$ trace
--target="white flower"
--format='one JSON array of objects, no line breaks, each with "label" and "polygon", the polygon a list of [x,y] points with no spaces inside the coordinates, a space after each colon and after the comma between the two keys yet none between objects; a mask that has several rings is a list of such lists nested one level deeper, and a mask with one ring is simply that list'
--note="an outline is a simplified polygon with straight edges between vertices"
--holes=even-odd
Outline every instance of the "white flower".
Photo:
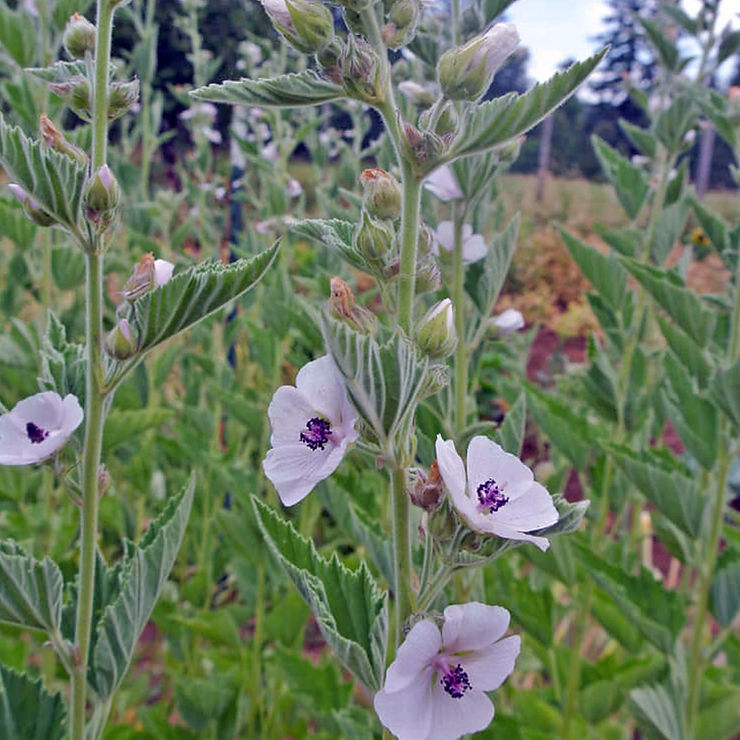
[{"label": "white flower", "polygon": [[358,415],[348,400],[341,377],[331,358],[327,355],[305,365],[297,374],[295,386],[282,386],[276,391],[268,408],[268,414],[272,427],[271,446],[263,462],[264,472],[277,490],[284,505],[291,506],[303,499],[317,483],[331,475],[338,466],[346,453],[348,445],[359,437],[354,428]]},{"label": "white flower", "polygon": [[501,607],[472,602],[467,604],[448,606],[444,611],[444,623],[441,631],[435,623],[426,619],[415,624],[398,650],[395,660],[388,668],[383,689],[375,696],[374,706],[381,722],[401,740],[450,740],[485,729],[494,717],[494,706],[484,692],[497,689],[511,673],[520,651],[520,637],[511,636],[501,640],[509,625],[509,612]]},{"label": "white flower", "polygon": [[21,401],[9,412],[0,417],[0,465],[25,465],[37,463],[49,457],[59,450],[82,421],[83,413],[77,398],[70,393],[63,399],[52,390],[33,395]]},{"label": "white flower", "polygon": [[285,186],[285,192],[289,197],[294,198],[300,196],[303,191],[302,186],[299,181],[294,178],[289,178],[289,179]]},{"label": "white flower", "polygon": [[485,59],[487,73],[491,78],[500,69],[515,50],[519,43],[520,39],[518,32],[514,24],[510,23],[497,23],[482,35],[482,42],[474,52],[471,67],[475,67]]},{"label": "white flower", "polygon": [[525,326],[525,321],[521,312],[515,309],[510,308],[497,315],[493,319],[493,324],[499,329],[499,333],[503,335],[515,332],[521,329]]},{"label": "white flower", "polygon": [[436,452],[440,471],[456,510],[472,529],[493,534],[502,538],[531,542],[544,551],[550,546],[545,537],[531,535],[526,533],[553,525],[558,521],[558,513],[547,490],[534,480],[532,471],[515,456],[504,451],[498,444],[483,436],[474,436],[467,448],[467,479],[464,465],[451,440],[445,441],[438,434],[436,442]]},{"label": "white flower", "polygon": [[295,31],[295,27],[289,9],[285,0],[262,0],[263,7],[270,18],[277,24],[291,31]]},{"label": "white flower", "polygon": [[[485,242],[482,236],[473,233],[471,224],[464,224],[462,232],[462,238],[463,242],[462,249],[463,263],[469,264],[477,261],[485,257],[488,250]],[[441,248],[451,253],[454,251],[454,226],[452,221],[443,221],[438,226],[435,233],[435,238],[431,248],[432,253],[439,256]]]},{"label": "white flower", "polygon": [[160,287],[166,284],[171,279],[174,269],[174,264],[164,259],[154,259],[154,283],[155,287]]},{"label": "white flower", "polygon": [[463,194],[449,165],[444,165],[435,170],[424,182],[425,187],[434,195],[443,201],[447,201],[462,198]]}]

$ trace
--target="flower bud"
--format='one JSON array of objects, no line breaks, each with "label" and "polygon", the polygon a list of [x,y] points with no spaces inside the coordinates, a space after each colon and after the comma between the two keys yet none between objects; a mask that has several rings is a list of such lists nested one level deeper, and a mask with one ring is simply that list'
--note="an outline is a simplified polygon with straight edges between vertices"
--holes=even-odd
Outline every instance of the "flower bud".
[{"label": "flower bud", "polygon": [[57,83],[50,83],[49,90],[62,99],[64,103],[76,113],[81,118],[86,121],[91,121],[91,91],[89,81],[84,77],[80,76],[76,76],[65,82]]},{"label": "flower bud", "polygon": [[43,113],[40,117],[40,131],[43,144],[49,149],[69,157],[81,165],[86,166],[88,162],[87,154],[83,150],[67,141],[61,132],[56,128],[51,120]]},{"label": "flower bud", "polygon": [[340,84],[341,80],[340,62],[343,51],[343,47],[340,41],[336,37],[316,54],[316,58],[321,68],[322,73],[333,82]]},{"label": "flower bud", "polygon": [[372,312],[357,304],[351,289],[349,285],[339,277],[332,277],[330,285],[331,292],[327,307],[330,314],[335,318],[347,324],[356,331],[365,334],[374,334],[377,328],[377,318]]},{"label": "flower bud", "polygon": [[134,79],[126,82],[115,82],[111,85],[109,98],[108,117],[109,121],[115,120],[131,110],[138,101],[140,84],[138,79]]},{"label": "flower bud", "polygon": [[23,207],[26,216],[32,221],[40,226],[47,227],[56,223],[56,220],[45,211],[41,207],[22,187],[12,182],[8,187]]},{"label": "flower bud", "polygon": [[433,512],[439,508],[443,501],[445,489],[443,480],[440,473],[437,460],[435,460],[430,467],[428,475],[424,470],[420,469],[412,471],[413,481],[409,492],[409,496],[413,504],[429,512]]},{"label": "flower bud", "polygon": [[402,193],[400,185],[396,179],[383,169],[377,168],[365,169],[360,176],[359,181],[363,189],[363,207],[372,216],[382,219],[396,219],[401,215]]},{"label": "flower bud", "polygon": [[137,348],[137,342],[132,329],[127,319],[123,318],[107,336],[105,342],[105,348],[108,354],[118,360],[124,360],[129,358],[136,354]]},{"label": "flower bud", "polygon": [[388,12],[388,23],[382,27],[381,34],[384,42],[389,48],[396,49],[406,45],[412,41],[416,34],[417,27],[420,19],[422,6],[420,0],[396,0]]},{"label": "flower bud", "polygon": [[417,263],[416,272],[416,292],[419,294],[438,290],[441,286],[441,276],[439,267],[436,260],[431,255],[423,258]]},{"label": "flower bud", "polygon": [[322,3],[315,0],[262,0],[263,6],[277,31],[292,45],[301,52],[311,54],[318,52],[329,44],[334,39],[334,26],[332,14]]},{"label": "flower bud", "polygon": [[63,45],[69,56],[74,59],[84,59],[86,52],[93,54],[95,48],[96,30],[95,26],[88,20],[78,13],[74,13],[70,18],[64,30],[63,37]]},{"label": "flower bud", "polygon": [[124,286],[122,294],[129,301],[137,299],[157,287],[163,286],[171,279],[174,269],[174,265],[166,260],[160,259],[155,259],[151,252],[144,255],[134,268],[132,274]]},{"label": "flower bud", "polygon": [[363,209],[360,222],[356,228],[353,238],[354,247],[370,266],[378,270],[382,269],[385,262],[385,258],[391,247],[395,235],[393,229],[381,221],[373,218]]},{"label": "flower bud", "polygon": [[373,105],[377,105],[385,100],[388,84],[388,65],[383,63],[371,45],[360,37],[350,35],[340,62],[340,68],[345,90],[348,96]]},{"label": "flower bud", "polygon": [[404,156],[411,161],[414,171],[418,174],[424,174],[431,170],[445,151],[447,146],[440,136],[431,131],[421,131],[411,124],[405,122],[402,126],[402,139],[401,144]]},{"label": "flower bud", "polygon": [[[433,132],[441,137],[456,133],[459,125],[459,117],[453,103],[449,101],[443,105],[441,110],[434,123]],[[422,128],[428,128],[432,122],[433,114],[433,109],[428,109],[422,113],[419,119],[419,123]]]},{"label": "flower bud", "polygon": [[462,45],[449,50],[440,57],[437,67],[438,77],[444,96],[451,100],[475,100],[485,93],[492,81],[494,76],[514,51],[519,43],[519,36],[514,24],[502,23],[495,25],[483,34]]},{"label": "flower bud", "polygon": [[421,221],[419,225],[417,247],[417,253],[421,259],[422,258],[426,257],[430,252],[435,240],[434,233],[425,222]]},{"label": "flower bud", "polygon": [[99,233],[108,228],[114,221],[120,201],[121,195],[120,188],[108,165],[102,165],[97,171],[93,177],[87,182],[83,199],[85,214],[89,222],[95,226]]},{"label": "flower bud", "polygon": [[458,340],[454,324],[453,306],[451,300],[448,298],[441,301],[431,308],[419,322],[416,329],[416,341],[420,348],[433,359],[443,359],[452,353]]}]

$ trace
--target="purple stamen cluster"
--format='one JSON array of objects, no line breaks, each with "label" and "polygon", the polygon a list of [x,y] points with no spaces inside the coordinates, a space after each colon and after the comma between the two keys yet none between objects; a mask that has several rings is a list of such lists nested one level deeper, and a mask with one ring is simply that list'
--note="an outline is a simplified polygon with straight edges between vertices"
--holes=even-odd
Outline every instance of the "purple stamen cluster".
[{"label": "purple stamen cluster", "polygon": [[467,674],[459,663],[455,668],[448,668],[443,675],[440,682],[446,692],[453,698],[457,699],[462,698],[466,691],[472,688]]},{"label": "purple stamen cluster", "polygon": [[305,428],[300,434],[300,441],[307,445],[312,450],[324,450],[331,434],[331,423],[324,419],[319,417],[314,417],[308,421]]},{"label": "purple stamen cluster", "polygon": [[477,487],[477,494],[481,509],[488,509],[489,513],[493,513],[497,511],[509,502],[509,497],[505,496],[502,489],[492,477]]},{"label": "purple stamen cluster", "polygon": [[49,432],[44,430],[31,421],[26,424],[26,432],[29,439],[32,444],[40,444],[49,436]]}]

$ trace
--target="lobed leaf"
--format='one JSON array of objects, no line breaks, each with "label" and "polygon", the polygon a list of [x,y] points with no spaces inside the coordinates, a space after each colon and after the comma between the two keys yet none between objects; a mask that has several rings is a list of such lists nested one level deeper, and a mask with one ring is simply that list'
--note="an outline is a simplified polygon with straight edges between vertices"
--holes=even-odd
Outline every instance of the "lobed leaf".
[{"label": "lobed leaf", "polygon": [[353,236],[356,227],[354,223],[337,219],[326,220],[322,219],[307,219],[299,222],[291,228],[291,233],[296,236],[312,240],[336,253],[352,267],[367,272],[368,266],[365,260],[353,246]]},{"label": "lobed leaf", "polygon": [[41,679],[35,680],[24,674],[17,673],[6,666],[0,665],[0,736],[5,740],[62,740],[66,735],[65,721],[66,713],[63,700],[60,694],[51,695],[45,690]]}]

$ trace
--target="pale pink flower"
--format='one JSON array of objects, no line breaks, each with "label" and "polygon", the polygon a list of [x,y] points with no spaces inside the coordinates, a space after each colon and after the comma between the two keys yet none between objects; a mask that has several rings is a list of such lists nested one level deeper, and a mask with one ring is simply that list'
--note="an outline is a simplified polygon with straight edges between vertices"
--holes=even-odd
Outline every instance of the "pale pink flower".
[{"label": "pale pink flower", "polygon": [[424,182],[424,186],[434,195],[441,200],[448,201],[463,198],[463,193],[458,184],[454,174],[449,165],[443,165],[430,174]]},{"label": "pale pink flower", "polygon": [[160,287],[166,284],[171,279],[174,269],[174,264],[164,259],[154,259],[154,283],[155,287]]},{"label": "pale pink flower", "polygon": [[[462,231],[462,254],[464,263],[469,264],[477,261],[485,257],[488,250],[483,237],[477,234],[473,234],[472,225],[464,224]],[[452,221],[442,221],[437,228],[431,250],[434,255],[440,255],[440,247],[449,253],[454,253],[454,225]]]},{"label": "pale pink flower", "polygon": [[525,327],[525,321],[521,312],[515,309],[510,308],[505,310],[501,313],[493,317],[493,323],[498,329],[500,334],[504,335],[515,332]]}]

